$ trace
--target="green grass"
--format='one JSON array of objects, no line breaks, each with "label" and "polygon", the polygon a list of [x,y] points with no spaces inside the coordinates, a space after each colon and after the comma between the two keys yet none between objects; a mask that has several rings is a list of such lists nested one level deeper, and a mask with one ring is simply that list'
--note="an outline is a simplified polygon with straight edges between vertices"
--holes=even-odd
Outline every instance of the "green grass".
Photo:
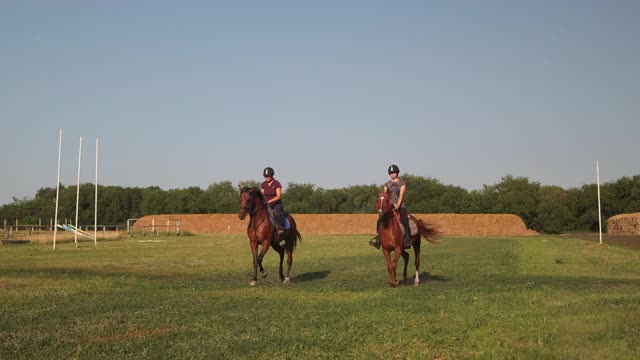
[{"label": "green grass", "polygon": [[[59,245],[54,252],[49,245],[0,245],[0,358],[77,358],[81,359],[192,358],[214,359],[383,358],[440,359],[482,358],[579,359],[640,359],[640,252],[585,241],[547,237],[521,238],[444,238],[439,245],[423,245],[421,285],[390,288],[383,254],[367,245],[367,236],[307,236],[295,254],[291,285],[280,284],[277,274],[277,254],[271,250],[264,261],[269,276],[250,288],[251,256],[246,236],[159,237],[160,242],[138,242],[152,237],[100,243],[97,249],[89,243]],[[409,266],[409,276],[414,273],[412,257]]]}]

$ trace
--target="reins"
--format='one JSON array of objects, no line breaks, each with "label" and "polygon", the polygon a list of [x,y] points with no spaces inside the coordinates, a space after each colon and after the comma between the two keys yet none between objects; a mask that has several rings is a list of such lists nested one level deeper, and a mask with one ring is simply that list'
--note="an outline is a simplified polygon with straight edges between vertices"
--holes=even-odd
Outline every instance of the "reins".
[{"label": "reins", "polygon": [[[392,208],[390,198],[387,194],[383,193],[378,196],[379,200],[379,208],[384,210],[382,216],[384,221],[381,221],[380,228],[378,228],[378,233],[382,228],[386,228],[385,223],[388,223],[388,221],[396,221],[400,224],[400,214],[399,209]],[[387,206],[383,206],[384,200],[388,201],[387,202]]]},{"label": "reins", "polygon": [[[256,213],[255,207],[256,207],[254,203],[256,200],[257,195],[250,193],[251,195],[251,203],[249,208],[245,207],[242,207],[249,213],[250,219],[250,223],[249,225],[253,230],[256,236],[257,236],[257,231],[258,227],[262,225],[262,224],[266,219],[269,215],[267,212],[265,219],[264,217],[257,225],[254,220]],[[267,210],[263,200],[263,207],[265,207],[265,213]]]}]

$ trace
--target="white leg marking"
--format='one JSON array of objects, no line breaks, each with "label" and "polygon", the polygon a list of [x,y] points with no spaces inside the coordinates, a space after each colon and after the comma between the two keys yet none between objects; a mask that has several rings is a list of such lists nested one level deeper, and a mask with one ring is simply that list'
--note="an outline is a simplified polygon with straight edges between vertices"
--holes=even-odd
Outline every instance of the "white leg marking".
[{"label": "white leg marking", "polygon": [[257,282],[254,280],[252,281],[251,281],[249,285],[251,286],[255,286]]},{"label": "white leg marking", "polygon": [[282,282],[285,283],[289,283],[290,279],[289,277],[285,277],[284,281]]}]

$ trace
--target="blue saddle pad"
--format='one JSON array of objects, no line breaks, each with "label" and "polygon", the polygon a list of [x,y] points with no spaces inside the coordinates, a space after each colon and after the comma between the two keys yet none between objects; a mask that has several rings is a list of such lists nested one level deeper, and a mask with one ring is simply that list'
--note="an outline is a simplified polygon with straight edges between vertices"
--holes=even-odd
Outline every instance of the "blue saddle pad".
[{"label": "blue saddle pad", "polygon": [[[291,227],[291,225],[288,219],[288,217],[286,213],[284,215],[284,230],[289,230]],[[274,212],[268,211],[270,219],[271,222],[273,226],[277,228],[278,226],[276,223],[275,217],[273,213]]]}]

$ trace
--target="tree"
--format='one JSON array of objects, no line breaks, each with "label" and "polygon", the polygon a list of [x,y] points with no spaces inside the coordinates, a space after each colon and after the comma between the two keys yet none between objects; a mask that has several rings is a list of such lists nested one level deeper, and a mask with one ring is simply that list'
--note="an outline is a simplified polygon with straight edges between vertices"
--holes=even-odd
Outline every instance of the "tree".
[{"label": "tree", "polygon": [[147,215],[160,214],[165,213],[165,195],[163,190],[156,186],[152,187],[148,187],[143,190],[141,206],[141,215]]},{"label": "tree", "polygon": [[575,188],[568,190],[568,200],[574,214],[575,224],[572,230],[581,231],[598,231],[598,225],[597,192],[597,184],[589,184],[577,189]]},{"label": "tree", "polygon": [[[312,206],[318,210],[318,213],[324,213],[329,214],[336,213],[340,213],[341,207],[347,200],[347,193],[345,189],[334,189],[322,190],[321,188],[322,192],[316,192],[312,198],[311,201]],[[321,193],[321,197],[316,195],[320,195]]]},{"label": "tree", "polygon": [[515,177],[508,175],[502,178],[501,182],[495,185],[496,202],[494,207],[491,212],[496,213],[502,213],[519,215],[530,229],[537,216],[536,210],[540,188],[540,184],[536,182],[530,182],[528,178],[524,177]]},{"label": "tree", "polygon": [[[597,187],[594,183],[565,190],[557,186],[543,186],[524,177],[504,176],[498,184],[484,185],[481,190],[468,191],[460,187],[442,184],[438,179],[404,174],[403,179],[409,184],[406,197],[409,210],[418,213],[510,213],[520,216],[528,227],[548,233],[555,233],[567,231],[598,231]],[[181,189],[163,190],[156,186],[144,188],[125,188],[117,186],[98,186],[98,219],[101,224],[123,224],[129,218],[137,218],[144,215],[168,213],[237,213],[239,206],[238,188],[228,180],[210,185],[206,190],[196,187]],[[287,210],[293,213],[374,213],[376,196],[383,188],[379,185],[358,185],[335,189],[324,189],[308,183],[301,184],[291,183],[283,194],[283,201]],[[0,219],[18,220],[23,224],[37,224],[39,219],[54,218],[56,188],[41,188],[36,191],[35,197],[13,198],[12,203],[0,206]],[[602,211],[603,219],[620,213],[640,212],[640,175],[631,176],[601,185]],[[79,213],[79,224],[93,224],[95,184],[80,184]],[[64,186],[60,185],[59,222],[75,220],[76,202],[76,185]],[[259,188],[259,183],[255,181],[243,181],[243,185]]]},{"label": "tree", "polygon": [[606,213],[607,217],[623,213],[631,213],[640,211],[640,176],[636,176],[632,177],[623,177],[613,182],[605,184],[601,187],[602,193],[602,203],[603,215]]},{"label": "tree", "polygon": [[239,209],[239,193],[238,188],[233,186],[231,181],[224,181],[211,184],[202,195],[204,197],[203,208],[209,213],[237,213]]},{"label": "tree", "polygon": [[340,208],[340,213],[375,213],[375,204],[378,193],[382,191],[381,187],[377,185],[356,185],[346,188],[346,199]]},{"label": "tree", "polygon": [[546,233],[553,234],[557,234],[571,230],[573,225],[572,221],[573,215],[569,203],[569,196],[567,191],[558,186],[542,186],[540,189],[537,209],[536,211],[537,215],[535,220],[531,227],[532,229]]},{"label": "tree", "polygon": [[459,212],[462,213],[467,214],[484,213],[483,206],[483,193],[478,190],[474,190],[467,193],[461,200],[459,207]]},{"label": "tree", "polygon": [[315,186],[311,184],[306,184],[288,183],[287,190],[282,196],[282,200],[288,213],[298,213],[302,214],[315,212],[310,205],[310,200],[315,191]]},{"label": "tree", "polygon": [[402,177],[407,184],[406,200],[409,211],[419,213],[457,213],[466,212],[470,205],[471,198],[467,190],[457,186],[443,184],[437,179],[410,175],[406,175]]},{"label": "tree", "polygon": [[252,187],[258,189],[259,189],[261,185],[262,184],[257,181],[253,180],[243,180],[245,181],[240,181],[239,185],[245,187]]}]

